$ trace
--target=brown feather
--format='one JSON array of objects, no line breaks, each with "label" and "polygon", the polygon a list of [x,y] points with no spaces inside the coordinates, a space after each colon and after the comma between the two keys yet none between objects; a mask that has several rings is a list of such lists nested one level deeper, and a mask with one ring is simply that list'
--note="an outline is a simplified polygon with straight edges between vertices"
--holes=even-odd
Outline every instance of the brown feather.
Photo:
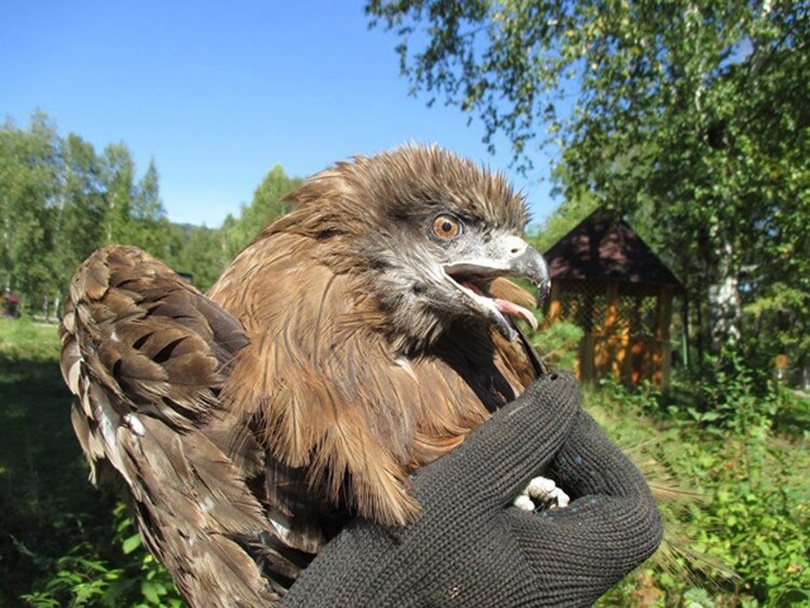
[{"label": "brown feather", "polygon": [[[273,605],[326,542],[357,514],[390,525],[402,525],[417,516],[420,508],[410,493],[409,474],[453,449],[493,411],[519,394],[541,369],[525,338],[509,342],[484,319],[440,313],[399,283],[400,262],[419,266],[420,256],[410,248],[414,227],[447,207],[467,220],[518,235],[527,219],[522,197],[513,194],[504,179],[437,148],[408,147],[372,158],[360,157],[316,175],[288,198],[296,209],[270,226],[236,258],[206,297],[181,281],[172,271],[135,248],[114,246],[95,253],[75,274],[61,332],[63,376],[77,398],[71,418],[92,470],[106,462],[126,481],[147,546],[169,569],[190,605],[264,606]],[[526,291],[498,277],[488,284],[492,294],[525,303]]]},{"label": "brown feather", "polygon": [[[272,528],[263,515],[261,505],[247,485],[247,463],[261,461],[258,445],[239,422],[221,406],[217,396],[235,352],[247,343],[243,332],[234,319],[181,280],[174,272],[134,248],[113,247],[94,253],[76,273],[60,334],[63,342],[62,371],[77,400],[71,416],[76,433],[92,467],[92,479],[96,480],[96,465],[106,460],[127,482],[141,532],[150,550],[164,562],[191,603],[221,605],[265,605],[277,597],[244,547]],[[160,293],[171,305],[161,306]]]}]

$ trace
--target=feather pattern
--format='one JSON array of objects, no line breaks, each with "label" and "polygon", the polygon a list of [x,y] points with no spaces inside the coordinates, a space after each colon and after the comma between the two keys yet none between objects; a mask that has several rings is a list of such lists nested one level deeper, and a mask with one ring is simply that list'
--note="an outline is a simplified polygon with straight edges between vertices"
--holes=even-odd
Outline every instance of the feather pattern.
[{"label": "feather pattern", "polygon": [[[167,566],[191,605],[266,606],[275,603],[320,549],[351,517],[362,516],[389,525],[403,525],[420,514],[409,487],[409,474],[453,449],[494,410],[515,397],[537,374],[541,365],[526,340],[506,340],[486,318],[444,308],[440,287],[456,298],[461,292],[432,260],[447,253],[431,239],[419,238],[415,226],[430,226],[436,212],[449,209],[478,230],[484,243],[497,231],[518,235],[527,218],[521,197],[513,195],[503,179],[436,148],[409,147],[370,159],[359,158],[319,174],[290,196],[293,212],[269,226],[232,263],[206,297],[165,266],[134,247],[113,246],[94,253],[75,273],[61,331],[63,376],[77,398],[72,414],[75,431],[90,464],[93,482],[100,467],[111,467],[126,482],[147,547]],[[519,302],[528,295],[516,285],[498,277],[487,284],[494,296]]]},{"label": "feather pattern", "polygon": [[[99,467],[110,466],[126,481],[142,535],[149,549],[167,566],[185,595],[200,604],[203,597],[215,605],[261,605],[279,597],[242,546],[269,528],[260,503],[247,486],[247,477],[262,464],[259,446],[233,414],[222,407],[218,395],[234,354],[248,342],[242,329],[234,319],[160,263],[135,248],[114,246],[94,253],[75,274],[60,333],[63,346],[61,363],[65,381],[77,397],[71,416],[76,434],[91,465],[91,480],[96,481]],[[237,571],[238,576],[221,577],[222,571]]]}]

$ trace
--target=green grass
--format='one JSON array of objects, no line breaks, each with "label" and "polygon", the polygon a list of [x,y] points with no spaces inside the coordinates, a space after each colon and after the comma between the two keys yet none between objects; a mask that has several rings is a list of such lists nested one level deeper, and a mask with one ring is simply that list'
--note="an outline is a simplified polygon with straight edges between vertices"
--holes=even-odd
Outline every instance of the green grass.
[{"label": "green grass", "polygon": [[690,410],[696,391],[694,386],[664,399],[655,393],[608,386],[586,394],[587,407],[615,442],[626,449],[641,467],[649,481],[659,481],[675,490],[669,500],[658,501],[665,515],[668,540],[657,557],[626,578],[600,602],[599,606],[687,606],[697,608],[783,606],[810,607],[810,452],[808,448],[810,428],[801,424],[807,417],[810,403],[778,388],[771,395],[756,398],[742,380],[744,371],[719,387],[735,406],[732,414],[724,422]]},{"label": "green grass", "polygon": [[17,319],[0,318],[0,353],[7,362],[37,361],[42,362],[48,361],[55,364],[58,359],[60,349],[56,325],[35,323],[25,318]]},{"label": "green grass", "polygon": [[62,380],[57,363],[59,348],[55,326],[36,325],[25,320],[0,319],[0,392],[3,396],[0,406],[0,558],[0,603],[10,606],[22,605],[18,597],[52,575],[57,559],[72,549],[79,539],[93,539],[110,533],[112,496],[99,494],[87,482],[87,469],[71,428],[69,413],[70,396]]},{"label": "green grass", "polygon": [[[677,546],[688,545],[702,552],[707,561],[673,558],[678,567],[671,571],[652,560],[628,576],[600,601],[599,606],[625,606],[709,608],[810,605],[810,504],[808,500],[810,457],[808,450],[810,402],[781,393],[765,401],[753,399],[739,375],[731,375],[724,385],[712,388],[728,397],[723,420],[689,409],[695,386],[672,392],[681,402],[663,402],[658,394],[609,386],[585,392],[586,406],[621,446],[643,446],[635,452],[649,478],[663,478],[703,497],[698,501],[689,493],[679,506],[665,506]],[[71,398],[58,370],[59,345],[55,326],[39,325],[26,320],[0,319],[0,586],[0,606],[179,606],[166,576],[139,547],[132,526],[111,485],[96,491],[87,481],[87,467],[73,433],[69,414]],[[709,563],[737,572],[737,577],[727,577]]]},{"label": "green grass", "polygon": [[0,319],[0,449],[0,606],[35,606],[39,608],[69,606],[122,606],[179,605],[164,570],[155,564],[140,545],[131,522],[113,484],[105,484],[98,490],[88,482],[88,467],[74,434],[70,420],[71,396],[62,379],[58,364],[60,346],[55,325],[36,324],[26,319]]}]

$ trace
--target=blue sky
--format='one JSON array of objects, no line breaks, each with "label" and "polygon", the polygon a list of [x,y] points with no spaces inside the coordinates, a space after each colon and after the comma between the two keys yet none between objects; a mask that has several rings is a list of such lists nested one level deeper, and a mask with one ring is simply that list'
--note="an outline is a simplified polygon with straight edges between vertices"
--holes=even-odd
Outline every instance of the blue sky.
[{"label": "blue sky", "polygon": [[228,213],[237,213],[270,168],[280,163],[289,175],[303,177],[355,154],[371,154],[407,141],[435,142],[458,153],[506,172],[513,184],[527,194],[534,220],[539,222],[558,205],[550,198],[546,157],[537,152],[535,173],[524,177],[509,169],[509,147],[501,141],[497,156],[490,156],[481,140],[484,129],[476,120],[468,127],[466,114],[438,103],[427,109],[425,96],[409,97],[407,80],[400,76],[395,35],[379,28],[368,30],[362,0],[238,1],[225,3],[157,2],[6,0],[0,10],[0,115],[23,127],[36,109],[44,110],[56,123],[60,133],[75,132],[101,150],[106,144],[123,141],[135,156],[140,174],[154,158],[161,177],[161,197],[170,220],[218,226]]}]

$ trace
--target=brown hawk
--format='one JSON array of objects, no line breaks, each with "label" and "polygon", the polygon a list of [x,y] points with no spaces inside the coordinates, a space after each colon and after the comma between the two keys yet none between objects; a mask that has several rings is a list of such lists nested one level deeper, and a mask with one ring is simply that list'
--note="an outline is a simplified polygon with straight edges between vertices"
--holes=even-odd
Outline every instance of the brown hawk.
[{"label": "brown hawk", "polygon": [[397,526],[419,516],[419,506],[409,492],[409,474],[453,449],[495,409],[512,400],[537,376],[543,366],[513,320],[518,317],[534,325],[528,293],[504,277],[521,277],[536,285],[541,298],[549,286],[545,260],[520,237],[528,219],[523,198],[501,177],[436,147],[409,146],[371,157],[359,157],[319,173],[287,197],[294,211],[271,224],[233,261],[207,296],[185,283],[173,271],[136,248],[113,246],[97,251],[79,268],[72,282],[61,331],[63,375],[77,399],[72,414],[73,426],[91,465],[93,481],[101,464],[110,466],[126,484],[146,545],[168,568],[190,605],[266,606],[280,598],[316,553],[352,517],[362,517]]}]

